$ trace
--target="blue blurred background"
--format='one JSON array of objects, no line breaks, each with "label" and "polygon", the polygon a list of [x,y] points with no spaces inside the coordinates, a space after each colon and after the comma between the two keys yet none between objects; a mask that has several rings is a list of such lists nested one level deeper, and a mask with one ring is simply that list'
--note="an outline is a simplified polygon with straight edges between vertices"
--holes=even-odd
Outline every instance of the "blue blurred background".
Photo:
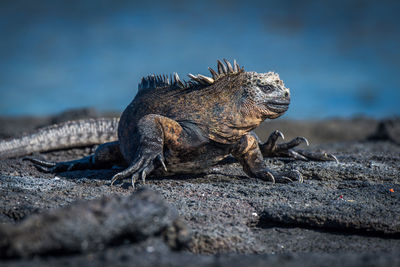
[{"label": "blue blurred background", "polygon": [[137,84],[142,76],[153,73],[160,74],[176,72],[185,77],[187,73],[208,74],[207,66],[215,67],[217,58],[235,59],[248,70],[260,72],[277,71],[292,92],[292,103],[286,117],[295,119],[337,117],[364,115],[380,118],[400,113],[400,1],[369,1],[365,0],[329,1],[291,1],[287,0],[255,1],[222,0],[218,1],[139,1],[39,0],[35,1],[1,0],[0,5],[0,115],[44,115],[78,107],[95,107],[101,110],[113,110],[122,111],[136,94]]}]

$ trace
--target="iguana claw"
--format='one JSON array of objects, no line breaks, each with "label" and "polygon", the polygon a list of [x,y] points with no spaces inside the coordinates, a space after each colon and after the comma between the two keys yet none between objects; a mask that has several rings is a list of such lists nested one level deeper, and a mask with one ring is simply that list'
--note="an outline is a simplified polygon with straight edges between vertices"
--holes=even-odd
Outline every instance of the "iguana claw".
[{"label": "iguana claw", "polygon": [[339,163],[339,161],[335,155],[331,154],[327,154],[327,157],[330,158],[331,158],[337,162],[335,163]]},{"label": "iguana claw", "polygon": [[26,160],[43,167],[53,167],[57,164],[54,162],[52,162],[38,159],[29,157],[23,157],[22,160],[25,161],[26,161]]},{"label": "iguana claw", "polygon": [[163,167],[165,171],[167,169],[164,162],[163,155],[159,154],[155,156],[153,153],[145,153],[141,156],[137,157],[137,160],[132,163],[128,168],[116,174],[112,177],[110,185],[112,186],[117,180],[125,178],[131,176],[131,182],[134,189],[137,178],[141,175],[142,183],[145,184],[146,178],[148,174],[152,172],[155,168],[155,160],[161,161],[160,162]]},{"label": "iguana claw", "polygon": [[282,137],[283,135],[280,131],[276,130],[269,137],[267,141],[263,144],[259,145],[262,153],[264,157],[286,157],[306,161],[310,160],[329,161],[335,161],[339,163],[337,157],[331,154],[321,151],[314,152],[306,150],[294,150],[292,149],[303,143],[309,147],[309,141],[304,137],[297,137],[286,143],[277,144],[278,136]]},{"label": "iguana claw", "polygon": [[274,173],[274,175],[271,171],[267,170],[262,174],[256,175],[257,177],[262,179],[263,180],[273,183],[289,183],[296,182],[301,183],[303,182],[303,178],[300,172],[296,170],[280,173]]},{"label": "iguana claw", "polygon": [[291,182],[289,183],[294,182],[303,183],[303,177],[300,172],[296,170],[292,170],[292,171],[280,173],[279,176],[276,177],[276,181],[280,183]]},{"label": "iguana claw", "polygon": [[39,169],[41,171],[49,173],[56,173],[75,170],[80,170],[89,168],[94,167],[93,161],[93,157],[92,156],[88,156],[78,160],[69,161],[61,162],[54,162],[43,160],[33,158],[29,157],[24,157],[23,160],[27,160],[33,163],[35,167]]}]

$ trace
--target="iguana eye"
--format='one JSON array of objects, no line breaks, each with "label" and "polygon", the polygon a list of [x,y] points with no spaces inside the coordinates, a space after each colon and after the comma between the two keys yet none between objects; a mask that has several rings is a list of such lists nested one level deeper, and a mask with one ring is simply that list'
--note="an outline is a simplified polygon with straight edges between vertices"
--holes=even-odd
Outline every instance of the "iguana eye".
[{"label": "iguana eye", "polygon": [[270,85],[259,85],[260,88],[263,92],[268,93],[273,91],[274,90],[274,86]]}]

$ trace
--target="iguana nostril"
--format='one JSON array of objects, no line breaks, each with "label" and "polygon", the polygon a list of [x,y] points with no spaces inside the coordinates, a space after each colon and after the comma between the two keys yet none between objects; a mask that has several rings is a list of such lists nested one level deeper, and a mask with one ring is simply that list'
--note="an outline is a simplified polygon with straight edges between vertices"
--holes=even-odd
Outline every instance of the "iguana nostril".
[{"label": "iguana nostril", "polygon": [[286,91],[284,94],[285,97],[288,97],[289,96],[289,92]]}]

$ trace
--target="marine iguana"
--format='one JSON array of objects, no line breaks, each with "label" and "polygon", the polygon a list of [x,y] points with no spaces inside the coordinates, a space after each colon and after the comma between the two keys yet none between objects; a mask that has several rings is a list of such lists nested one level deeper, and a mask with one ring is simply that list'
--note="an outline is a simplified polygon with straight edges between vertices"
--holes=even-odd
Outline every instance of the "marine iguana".
[{"label": "marine iguana", "polygon": [[217,71],[209,68],[212,77],[188,74],[190,81],[182,81],[176,73],[169,77],[164,75],[151,75],[143,78],[139,84],[137,95],[124,111],[119,119],[97,119],[74,121],[45,128],[32,135],[28,135],[0,143],[0,158],[20,156],[35,152],[102,143],[92,155],[77,160],[55,163],[28,157],[40,170],[48,172],[60,172],[91,168],[106,168],[121,164],[127,168],[113,176],[111,183],[130,176],[133,187],[139,176],[144,182],[147,175],[164,176],[186,173],[198,173],[231,155],[239,161],[247,175],[272,182],[303,181],[302,175],[296,170],[282,173],[276,173],[269,169],[263,157],[283,156],[303,160],[337,160],[334,155],[322,152],[296,151],[292,149],[302,143],[309,144],[306,138],[298,137],[287,143],[278,144],[277,140],[284,137],[280,131],[274,131],[265,143],[261,143],[253,130],[267,119],[275,119],[287,111],[290,101],[290,93],[277,73],[271,72],[264,73],[246,72],[235,60],[232,64],[224,58],[225,64],[217,60]]}]

